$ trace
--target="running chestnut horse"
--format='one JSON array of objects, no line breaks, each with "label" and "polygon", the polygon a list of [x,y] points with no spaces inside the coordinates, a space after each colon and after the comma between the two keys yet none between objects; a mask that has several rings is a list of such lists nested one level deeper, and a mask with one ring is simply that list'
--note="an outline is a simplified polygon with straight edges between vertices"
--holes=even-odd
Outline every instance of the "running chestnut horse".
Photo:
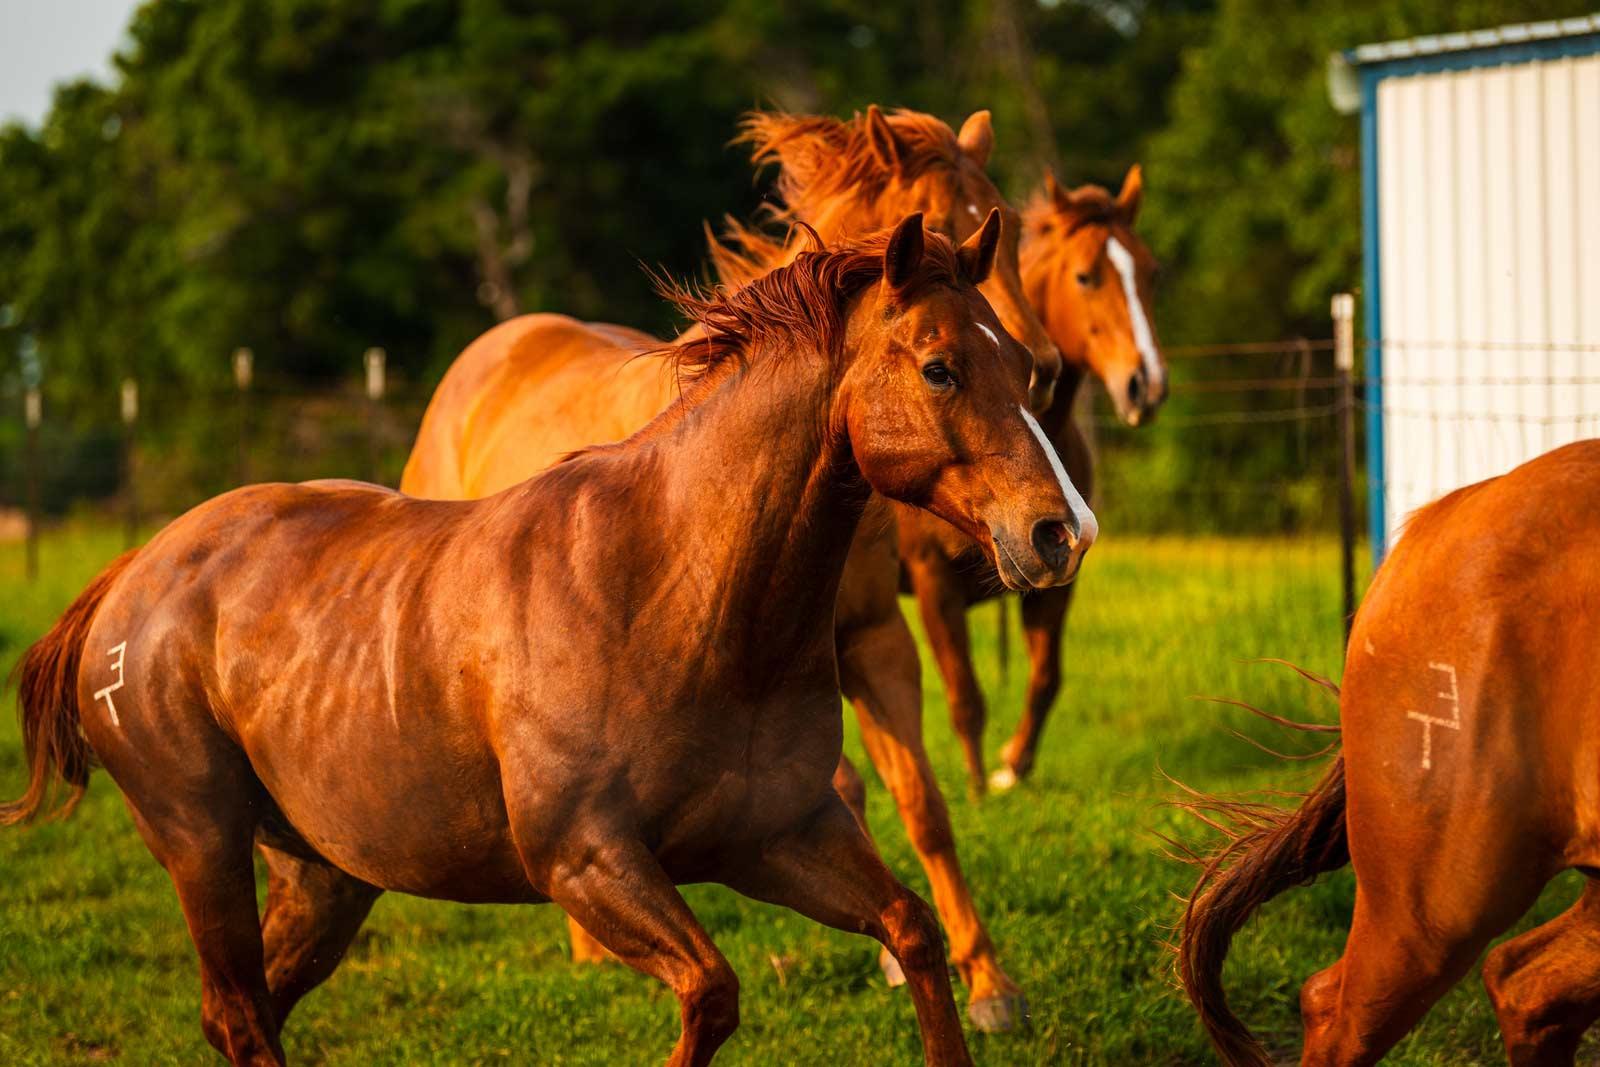
[{"label": "running chestnut horse", "polygon": [[[682,1028],[670,1064],[705,1064],[738,1024],[738,979],[674,887],[709,880],[883,942],[907,974],[929,1064],[970,1064],[932,910],[893,878],[830,782],[842,749],[833,614],[847,555],[871,492],[935,510],[991,547],[1008,582],[1042,588],[1071,580],[1086,549],[1058,461],[1040,441],[1025,402],[1030,355],[1007,337],[976,287],[992,266],[992,242],[955,247],[912,215],[893,231],[835,251],[811,253],[739,292],[682,298],[705,332],[666,357],[686,382],[682,399],[625,443],[590,448],[506,492],[473,502],[424,501],[353,481],[246,487],[197,507],[98,576],[21,663],[21,717],[32,777],[23,799],[0,810],[7,824],[38,814],[61,777],[78,799],[96,759],[119,785],[145,842],[172,878],[200,958],[205,1036],[235,1064],[282,1064],[281,1026],[296,1000],[326,976],[382,889],[465,902],[556,902],[627,963],[669,985],[682,1003]],[[261,839],[274,857],[264,920],[257,916],[251,846]]]},{"label": "running chestnut horse", "polygon": [[[509,320],[480,337],[452,364],[429,405],[401,483],[402,491],[415,496],[457,500],[488,495],[521,481],[577,447],[625,438],[669,405],[678,389],[670,362],[638,356],[662,343],[637,331],[542,313]],[[1028,371],[1033,403],[1049,396],[1059,370],[1059,356],[1022,291],[1017,256],[1018,225],[1001,225],[1009,209],[982,170],[993,142],[988,112],[976,112],[957,133],[934,117],[910,112],[883,113],[875,107],[853,120],[761,113],[747,116],[743,129],[758,161],[779,163],[778,186],[796,218],[818,224],[824,240],[879,225],[889,212],[928,209],[930,225],[959,240],[994,244],[994,270],[981,284],[1008,333],[1031,344],[1036,358]],[[836,618],[841,684],[858,715],[866,749],[890,789],[931,883],[933,898],[950,937],[951,957],[970,992],[968,1014],[982,1031],[1009,1030],[1026,1016],[1022,992],[1004,971],[973,902],[956,854],[948,813],[922,741],[920,661],[897,599],[899,570],[892,522],[882,501],[873,502],[848,561]],[[838,783],[863,819],[861,778],[842,760]],[[806,231],[800,237],[738,280],[749,281],[799,253]],[[571,928],[575,957],[593,960],[601,955],[575,922]],[[1093,537],[1094,517],[1078,502],[1075,513],[1087,539]],[[890,981],[898,981],[891,956],[883,955]]]},{"label": "running chestnut horse", "polygon": [[[1148,423],[1166,396],[1166,370],[1148,312],[1156,262],[1133,228],[1142,198],[1141,171],[1134,165],[1115,198],[1098,185],[1064,191],[1051,175],[1026,212],[1020,271],[1025,291],[1062,355],[1063,369],[1051,405],[1037,417],[1084,498],[1093,499],[1092,458],[1073,416],[1078,391],[1091,373],[1102,381],[1119,415],[1130,427]],[[1003,592],[979,545],[949,524],[904,508],[896,508],[899,546],[906,582],[916,599],[946,691],[954,727],[963,745],[973,793],[981,795],[985,786],[984,733],[988,713],[971,657],[966,616],[969,607]],[[1008,789],[1033,771],[1040,735],[1060,687],[1062,631],[1076,585],[1021,596],[1021,620],[1031,666],[1023,717],[1001,752],[1001,765],[987,781],[996,788]]]},{"label": "running chestnut horse", "polygon": [[[1038,418],[1084,497],[1092,498],[1092,458],[1073,416],[1077,394],[1090,374],[1101,379],[1120,417],[1131,427],[1147,423],[1167,396],[1166,370],[1147,309],[1156,268],[1155,259],[1133,230],[1142,198],[1142,173],[1136,164],[1128,173],[1117,197],[1093,184],[1066,191],[1051,176],[1025,212],[1019,274],[1028,301],[1041,318],[1063,365],[1053,398]],[[973,794],[981,796],[986,786],[983,735],[988,712],[971,657],[966,611],[1001,589],[978,546],[946,524],[908,511],[898,515],[898,541],[906,591],[914,591],[946,690],[955,730],[963,746]],[[999,789],[1010,788],[1032,771],[1043,726],[1059,692],[1062,630],[1075,585],[1022,598],[1022,622],[1031,663],[1024,715],[1002,753],[1002,764],[986,782]],[[709,241],[713,262],[723,283],[739,284],[788,259],[791,245],[762,231],[728,219],[722,239]],[[778,210],[779,219],[801,221],[793,210]]]},{"label": "running chestnut horse", "polygon": [[1305,983],[1301,992],[1305,1065],[1375,1064],[1471,968],[1490,941],[1521,917],[1556,873],[1575,868],[1589,877],[1581,897],[1565,914],[1490,951],[1483,973],[1512,1065],[1572,1064],[1582,1035],[1600,1016],[1600,706],[1600,440],[1557,449],[1501,476],[1456,491],[1416,513],[1375,579],[1354,622],[1339,699],[1343,752],[1298,810],[1201,798],[1198,805],[1214,825],[1233,815],[1233,840],[1208,861],[1187,906],[1178,950],[1183,981],[1217,1050],[1233,1066],[1274,1063],[1229,1007],[1220,981],[1230,940],[1258,907],[1281,892],[1351,862],[1358,888],[1343,958]]}]

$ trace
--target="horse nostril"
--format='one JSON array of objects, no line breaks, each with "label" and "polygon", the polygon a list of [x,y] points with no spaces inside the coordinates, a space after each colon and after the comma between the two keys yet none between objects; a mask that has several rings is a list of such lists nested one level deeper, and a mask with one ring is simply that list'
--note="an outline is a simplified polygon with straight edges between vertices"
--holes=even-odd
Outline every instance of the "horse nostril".
[{"label": "horse nostril", "polygon": [[1051,568],[1058,568],[1064,564],[1070,555],[1072,547],[1079,539],[1080,533],[1075,519],[1070,523],[1048,518],[1035,523],[1031,535],[1032,544],[1042,561]]},{"label": "horse nostril", "polygon": [[1137,408],[1141,406],[1146,387],[1145,374],[1142,370],[1130,377],[1127,388],[1128,399],[1132,407]]}]

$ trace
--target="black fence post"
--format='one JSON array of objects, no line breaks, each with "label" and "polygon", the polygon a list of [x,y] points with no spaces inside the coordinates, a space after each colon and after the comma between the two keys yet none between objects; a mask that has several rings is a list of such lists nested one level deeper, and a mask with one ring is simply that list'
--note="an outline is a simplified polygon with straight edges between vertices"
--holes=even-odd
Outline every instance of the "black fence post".
[{"label": "black fence post", "polygon": [[1344,640],[1347,646],[1355,612],[1355,582],[1354,565],[1356,526],[1353,482],[1355,459],[1354,424],[1355,407],[1353,382],[1354,362],[1354,299],[1351,293],[1338,293],[1332,299],[1331,309],[1334,330],[1336,375],[1338,382],[1338,432],[1340,447],[1340,492],[1339,497],[1342,564]]},{"label": "black fence post", "polygon": [[248,347],[239,347],[233,352],[232,363],[236,388],[237,418],[237,442],[236,485],[248,484],[247,444],[248,440],[248,409],[247,396],[253,377],[253,351]]},{"label": "black fence post", "polygon": [[40,517],[38,455],[38,434],[42,419],[42,396],[38,386],[27,388],[25,395],[25,422],[26,430],[25,453],[27,505],[25,541],[25,569],[27,581],[31,583],[38,579],[38,545]]},{"label": "black fence post", "polygon": [[379,409],[385,392],[386,366],[386,351],[380,347],[370,347],[364,354],[365,373],[367,450],[367,481],[379,484]]}]

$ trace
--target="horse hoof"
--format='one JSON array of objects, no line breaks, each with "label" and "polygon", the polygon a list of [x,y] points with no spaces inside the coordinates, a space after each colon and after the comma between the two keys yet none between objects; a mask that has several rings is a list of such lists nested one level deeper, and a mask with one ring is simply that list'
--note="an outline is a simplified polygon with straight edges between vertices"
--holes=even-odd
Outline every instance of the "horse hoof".
[{"label": "horse hoof", "polygon": [[880,955],[880,967],[890,988],[897,988],[905,985],[907,980],[899,963],[892,954],[884,950]]},{"label": "horse hoof", "polygon": [[977,1030],[984,1033],[1003,1033],[1026,1030],[1029,1025],[1030,1014],[1026,998],[1020,993],[1011,993],[975,1000],[970,1003],[967,1010],[969,1019]]},{"label": "horse hoof", "polygon": [[1015,772],[1011,767],[1003,765],[991,773],[989,780],[990,787],[998,792],[1008,791],[1016,786],[1020,780]]}]

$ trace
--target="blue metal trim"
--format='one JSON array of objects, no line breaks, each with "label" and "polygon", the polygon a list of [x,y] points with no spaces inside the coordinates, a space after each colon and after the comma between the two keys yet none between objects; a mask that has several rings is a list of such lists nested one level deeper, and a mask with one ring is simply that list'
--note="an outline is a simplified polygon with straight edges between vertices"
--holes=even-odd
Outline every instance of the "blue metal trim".
[{"label": "blue metal trim", "polygon": [[1361,69],[1361,170],[1363,213],[1363,254],[1364,316],[1367,347],[1363,368],[1366,409],[1366,441],[1368,476],[1369,534],[1375,571],[1386,551],[1386,476],[1383,413],[1382,304],[1379,215],[1377,88],[1382,76],[1372,69]]},{"label": "blue metal trim", "polygon": [[1375,79],[1464,70],[1543,60],[1549,60],[1600,53],[1600,32],[1488,46],[1481,48],[1386,60],[1360,65],[1348,51],[1345,56],[1362,73],[1364,81],[1369,76]]}]

